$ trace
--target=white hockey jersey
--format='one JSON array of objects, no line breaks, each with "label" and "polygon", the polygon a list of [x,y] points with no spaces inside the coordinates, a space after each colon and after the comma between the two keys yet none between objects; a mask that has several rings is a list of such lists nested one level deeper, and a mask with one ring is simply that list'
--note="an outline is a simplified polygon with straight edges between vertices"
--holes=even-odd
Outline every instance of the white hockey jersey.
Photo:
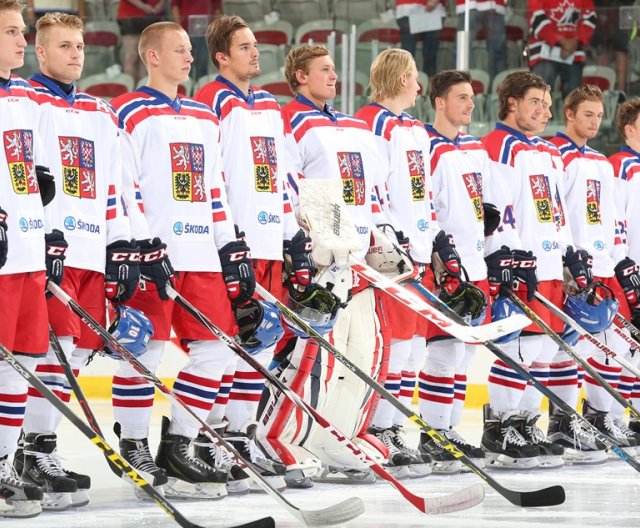
[{"label": "white hockey jersey", "polygon": [[629,257],[637,263],[640,262],[640,217],[638,213],[640,209],[640,153],[625,145],[620,151],[608,157],[613,168],[616,187],[616,196],[624,218],[618,221],[618,226],[622,243],[626,240]]},{"label": "white hockey jersey", "polygon": [[463,265],[472,281],[484,280],[487,276],[487,270],[485,262],[484,233],[483,189],[489,184],[490,172],[490,163],[488,155],[480,141],[471,135],[460,133],[454,142],[441,135],[431,126],[427,125],[426,129],[430,140],[430,156],[433,192],[437,218],[443,230],[452,235]]},{"label": "white hockey jersey", "polygon": [[8,251],[7,262],[0,270],[0,275],[45,270],[45,218],[35,170],[36,163],[47,165],[37,128],[37,120],[40,109],[35,101],[34,91],[26,81],[13,75],[7,84],[0,84],[0,131],[2,135],[3,161],[0,165],[0,205],[7,213],[8,237]]},{"label": "white hockey jersey", "polygon": [[144,211],[150,233],[161,238],[167,245],[173,267],[178,271],[221,271],[217,249],[235,239],[233,221],[226,198],[221,168],[218,121],[212,110],[202,103],[179,97],[173,100],[154,89],[144,86],[134,92],[120,96],[112,101],[117,113],[119,126],[129,134]]},{"label": "white hockey jersey", "polygon": [[613,172],[612,166],[604,155],[587,146],[579,147],[566,135],[560,133],[550,140],[560,150],[565,168],[565,181],[564,190],[573,241],[576,249],[583,249],[593,256],[593,275],[601,277],[610,277],[614,275],[614,266],[626,255],[626,249],[617,231],[617,221],[623,219],[616,205]]},{"label": "white hockey jersey", "polygon": [[69,245],[64,265],[104,273],[107,245],[117,240],[130,240],[131,236],[128,223],[123,214],[120,197],[122,190],[122,165],[118,127],[114,112],[104,101],[74,89],[68,95],[55,82],[41,74],[35,74],[29,79],[41,108],[38,123],[38,129],[50,163],[49,167],[56,181],[56,197],[44,210],[49,225],[62,231]]},{"label": "white hockey jersey", "polygon": [[344,202],[348,205],[361,241],[361,250],[356,256],[363,258],[370,246],[370,234],[372,225],[384,222],[386,217],[381,203],[378,189],[383,187],[389,162],[378,151],[375,139],[365,122],[352,116],[336,112],[328,106],[321,110],[302,95],[297,95],[295,99],[282,108],[282,113],[285,120],[291,124],[292,142],[295,147],[288,150],[297,177],[324,179],[340,177],[342,184]]},{"label": "white hockey jersey", "polygon": [[299,228],[296,222],[289,196],[289,187],[285,159],[285,145],[284,126],[278,101],[268,92],[253,86],[248,97],[236,86],[222,76],[218,76],[215,81],[206,85],[198,91],[194,98],[212,108],[220,123],[222,159],[227,196],[234,220],[244,233],[253,258],[272,260],[283,260],[282,241],[293,237]]},{"label": "white hockey jersey", "polygon": [[497,123],[495,130],[483,138],[482,142],[489,156],[491,173],[488,185],[484,188],[487,201],[495,204],[501,212],[501,222],[494,234],[486,239],[486,252],[489,254],[505,245],[512,249],[521,249],[532,252],[537,258],[537,272],[539,280],[563,280],[562,248],[554,216],[553,191],[555,187],[554,174],[549,168],[547,158],[526,135],[501,123]]},{"label": "white hockey jersey", "polygon": [[403,112],[400,116],[375,103],[363,107],[354,116],[365,121],[378,140],[380,150],[387,158],[389,167],[386,179],[386,190],[388,194],[390,216],[393,218],[394,228],[403,232],[409,239],[411,258],[418,262],[427,263],[431,261],[433,239],[439,230],[432,201],[432,194],[429,177],[425,172],[425,158],[428,158],[428,138],[422,122]]}]

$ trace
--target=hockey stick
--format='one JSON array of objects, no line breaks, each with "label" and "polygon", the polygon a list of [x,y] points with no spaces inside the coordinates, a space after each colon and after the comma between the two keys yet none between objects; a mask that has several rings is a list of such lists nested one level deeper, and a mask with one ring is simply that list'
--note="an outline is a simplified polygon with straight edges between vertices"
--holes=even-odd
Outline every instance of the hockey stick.
[{"label": "hockey stick", "polygon": [[[545,305],[551,312],[599,349],[604,352],[606,356],[611,358],[637,377],[640,377],[640,370],[627,360],[619,355],[608,346],[582,327],[582,326],[566,314],[540,293],[536,291],[535,295],[537,299]],[[630,340],[630,344],[633,345],[633,339],[620,330],[619,336],[624,337]],[[619,331],[619,328],[614,329]]]},{"label": "hockey stick", "polygon": [[381,290],[461,341],[472,344],[485,342],[503,336],[530,325],[529,319],[520,313],[500,321],[474,327],[461,325],[449,317],[434,308],[412,292],[402,287],[353,256],[349,256],[349,264],[352,270],[375,287]]},{"label": "hockey stick", "polygon": [[[618,312],[614,317],[614,321],[619,328],[626,328],[633,335],[638,339],[640,339],[640,330],[633,324],[621,315]],[[638,347],[638,344],[635,345]]]},{"label": "hockey stick", "polygon": [[265,289],[256,283],[256,292],[266,300],[275,304],[287,319],[316,341],[323,348],[327,350],[341,363],[414,423],[434,441],[442,450],[446,451],[454,458],[460,461],[468,467],[479,477],[514,505],[525,507],[550,506],[561,504],[565,499],[564,489],[560,486],[554,486],[540,490],[532,491],[515,491],[504,487],[477,465],[445,437],[425,421],[417,414],[403,404],[386,389],[351,361],[333,345],[317,332],[294,312]]},{"label": "hockey stick", "polygon": [[124,358],[129,361],[141,376],[159,389],[165,397],[179,405],[198,422],[213,442],[227,450],[241,467],[246,470],[260,487],[300,521],[310,526],[316,526],[329,525],[348,521],[361,514],[364,510],[362,501],[356,498],[343,501],[337,505],[319,510],[302,510],[291,503],[278,491],[271,486],[264,479],[250,461],[245,460],[232,445],[227,442],[176,395],[159,379],[94,319],[74,300],[63,290],[49,281],[48,289],[92,330]]},{"label": "hockey stick", "polygon": [[[0,359],[4,360],[58,410],[96,446],[101,450],[111,463],[115,465],[135,484],[141,488],[172,518],[181,526],[188,528],[204,528],[188,520],[160,493],[133,468],[114,450],[109,445],[103,437],[95,432],[80,418],[35,375],[31,372],[6,348],[0,344]],[[275,526],[274,520],[270,517],[266,517],[234,528],[270,528]]]},{"label": "hockey stick", "polygon": [[[640,463],[634,458],[630,456],[620,448],[618,442],[608,435],[602,432],[590,423],[572,407],[559,397],[545,385],[536,378],[527,370],[516,361],[502,351],[502,349],[492,342],[486,342],[482,345],[489,350],[512,369],[519,374],[521,378],[537,388],[538,390],[566,414],[576,419],[593,434],[595,438],[636,470],[640,472]],[[437,303],[443,311],[446,311],[450,317],[459,321],[463,324],[468,324],[457,314],[440,299],[421,284],[414,281],[410,283],[412,287],[421,293],[432,302]]]},{"label": "hockey stick", "polygon": [[[104,437],[99,426],[96,418],[92,411],[86,398],[64,352],[61,347],[60,343],[51,326],[49,326],[49,340],[57,359],[63,370],[69,384],[72,389],[90,427],[99,436]],[[125,476],[120,467],[116,464],[105,454],[109,466],[116,476],[122,478]]]},{"label": "hockey stick", "polygon": [[387,481],[399,491],[411,504],[424,513],[431,514],[446,513],[463,510],[474,506],[484,500],[484,489],[480,484],[474,485],[449,495],[432,498],[422,497],[414,494],[405,487],[382,467],[361,450],[342,433],[331,424],[296,393],[256,360],[231,338],[223,332],[187,301],[169,286],[166,291],[170,297],[212,333],[230,347],[249,365],[258,372],[306,414],[323,428],[361,463],[367,465],[380,477]]},{"label": "hockey stick", "polygon": [[[595,380],[622,406],[629,409],[635,416],[640,417],[640,413],[635,409],[631,403],[623,398],[618,391],[613,388],[593,367],[567,344],[557,333],[553,331],[549,325],[518,297],[511,291],[503,287],[503,292],[519,307],[523,310],[528,317],[536,324],[564,351],[575,361],[583,367],[585,371]],[[536,293],[537,298],[542,295]]]}]

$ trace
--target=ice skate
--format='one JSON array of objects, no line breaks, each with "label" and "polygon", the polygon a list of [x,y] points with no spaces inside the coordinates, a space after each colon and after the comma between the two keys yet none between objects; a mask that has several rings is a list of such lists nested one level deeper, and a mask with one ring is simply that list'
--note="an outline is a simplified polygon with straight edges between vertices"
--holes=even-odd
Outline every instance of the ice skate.
[{"label": "ice skate", "polygon": [[532,412],[522,411],[525,418],[519,431],[526,441],[538,447],[540,451],[539,460],[541,468],[555,468],[564,465],[564,448],[560,445],[549,441],[542,430],[536,424],[541,415]]},{"label": "ice skate", "polygon": [[[637,456],[640,452],[640,432],[635,431],[630,428],[627,424],[622,417],[616,416],[612,416],[614,424],[619,430],[622,435],[627,438],[627,442],[631,445],[623,450],[631,456]],[[612,455],[617,459],[620,459],[614,454]],[[635,441],[635,449],[632,448]]]},{"label": "ice skate", "polygon": [[616,440],[621,448],[629,455],[634,456],[636,451],[637,441],[635,435],[632,434],[628,435],[619,428],[613,417],[610,413],[600,411],[593,408],[586,399],[584,399],[582,413],[587,420],[600,431],[608,435]]},{"label": "ice skate", "polygon": [[[430,460],[431,471],[435,474],[455,474],[461,471],[462,465],[460,461],[456,460],[449,454],[438,446],[427,433],[422,432],[420,438],[419,451]],[[438,430],[438,433],[444,437],[445,430]]]},{"label": "ice skate", "polygon": [[39,486],[25,482],[20,479],[15,469],[6,456],[0,459],[0,496],[6,503],[6,507],[0,508],[0,516],[7,518],[29,518],[38,516],[42,510],[42,500],[44,496],[43,490]]},{"label": "ice skate", "polygon": [[395,431],[390,428],[385,429],[374,427],[370,427],[367,432],[377,438],[389,450],[389,455],[387,461],[382,465],[389,473],[397,479],[403,479],[409,477],[412,458],[409,454],[402,451],[395,443]]},{"label": "ice skate", "polygon": [[409,478],[421,478],[431,474],[430,459],[425,459],[418,449],[410,448],[406,442],[403,427],[399,425],[394,425],[391,429],[393,433],[393,441],[400,451],[410,457],[409,472]]},{"label": "ice skate", "polygon": [[200,459],[189,454],[191,439],[185,436],[168,433],[170,422],[169,418],[163,417],[161,440],[155,460],[156,465],[165,470],[169,480],[165,486],[165,497],[175,499],[195,499],[214,500],[224,498],[227,494],[226,484],[228,479],[227,473],[211,467]]},{"label": "ice skate", "polygon": [[485,453],[486,467],[497,469],[531,469],[539,466],[540,448],[526,441],[519,432],[523,425],[524,417],[517,411],[505,412],[501,417],[497,417],[492,411],[489,404],[484,404],[483,411],[484,427],[481,446]]}]

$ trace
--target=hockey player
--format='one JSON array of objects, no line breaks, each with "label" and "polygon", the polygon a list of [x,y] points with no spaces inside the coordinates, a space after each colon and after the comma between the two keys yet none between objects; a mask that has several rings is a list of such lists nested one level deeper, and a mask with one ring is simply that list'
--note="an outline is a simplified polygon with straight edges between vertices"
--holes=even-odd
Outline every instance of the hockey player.
[{"label": "hockey player", "polygon": [[[43,140],[57,185],[56,197],[45,209],[48,222],[65,233],[69,246],[66,263],[67,267],[62,287],[100,322],[105,323],[105,298],[116,301],[125,301],[133,295],[138,284],[138,248],[131,242],[128,223],[120,206],[121,177],[118,130],[114,113],[104,101],[77,91],[73,84],[81,76],[84,59],[83,23],[77,16],[59,13],[48,13],[37,22],[36,53],[41,71],[30,79],[40,106],[38,130]],[[53,510],[88,504],[89,476],[63,469],[56,451],[56,430],[63,416],[36,391],[31,389],[24,424],[24,460],[20,449],[14,463],[24,478],[44,488],[50,501],[45,507]],[[75,373],[84,366],[93,350],[102,347],[102,341],[58,300],[52,297],[48,302],[49,321]],[[69,402],[71,390],[51,346],[46,357],[39,362],[36,373],[63,401]]]},{"label": "hockey player", "polygon": [[[565,100],[564,107],[565,130],[551,140],[561,152],[565,171],[565,197],[573,240],[577,248],[587,249],[592,256],[594,281],[600,281],[611,290],[619,305],[619,313],[626,318],[630,318],[630,310],[638,306],[640,291],[640,278],[635,261],[627,256],[624,212],[616,192],[612,167],[605,156],[589,147],[586,143],[597,135],[604,111],[603,96],[599,87],[584,84],[570,93]],[[616,404],[614,413],[614,400],[590,375],[584,375],[586,399],[583,403],[583,413],[588,421],[634,451],[638,438],[627,427],[622,418],[622,408]],[[615,387],[621,380],[622,368],[610,362],[604,353],[585,341],[580,352],[597,372]],[[566,443],[569,435],[562,413],[551,413],[549,430],[550,438],[557,437],[559,442]],[[620,356],[630,358],[629,346],[612,329],[599,336]],[[620,391],[626,398],[630,398],[630,373],[626,373]],[[577,404],[578,390],[576,375],[573,389],[566,399],[572,407]],[[562,354],[555,361],[566,361],[566,355]],[[604,454],[601,448],[599,452],[601,461]]]},{"label": "hockey player", "polygon": [[[48,346],[47,311],[45,292],[47,279],[61,284],[66,246],[62,232],[54,231],[45,235],[46,222],[43,208],[54,196],[53,179],[45,168],[46,161],[37,128],[38,107],[34,100],[33,90],[25,80],[11,74],[11,70],[23,66],[26,43],[24,36],[25,25],[21,14],[23,7],[17,0],[0,0],[0,105],[3,158],[0,188],[0,327],[0,343],[16,355],[27,369],[34,371],[38,360],[46,355]],[[7,508],[0,511],[0,517],[34,517],[42,511],[43,490],[37,485],[21,479],[7,458],[16,450],[27,402],[28,383],[10,365],[2,361],[0,365],[0,487],[0,495],[7,503]]]},{"label": "hockey player", "polygon": [[[292,129],[291,154],[297,176],[312,179],[333,179],[340,182],[344,200],[356,225],[360,247],[359,256],[363,257],[369,248],[372,224],[384,223],[384,215],[377,223],[372,214],[372,204],[379,210],[380,204],[374,192],[374,185],[383,183],[384,158],[379,155],[373,136],[364,122],[351,116],[336,112],[326,103],[335,97],[337,76],[333,62],[326,48],[318,45],[304,45],[290,50],[285,63],[285,76],[296,98],[283,107],[283,116]],[[368,388],[329,356],[312,340],[299,340],[295,349],[282,365],[280,373],[283,379],[316,406],[317,410],[344,433],[360,442],[365,432],[365,419],[371,403]],[[304,469],[301,464],[312,453],[325,464],[318,481],[351,480],[374,482],[368,467],[355,466],[318,427],[300,419],[289,404],[276,394],[272,394],[267,402],[263,420],[267,429],[268,446],[288,466]],[[334,342],[354,362],[376,377],[383,367],[386,352],[382,347],[386,321],[377,312],[374,292],[365,284],[354,282],[351,291],[353,296],[345,309],[341,310],[332,334]],[[338,269],[339,276],[328,277],[326,268],[319,281],[327,280],[335,285],[334,292],[343,302],[347,302],[349,285],[342,282],[345,277],[350,281],[350,269]],[[314,240],[314,251],[326,250],[331,255],[331,248],[322,248],[322,240]],[[379,443],[370,437],[362,444],[365,449],[370,442]]]},{"label": "hockey player", "polygon": [[[491,160],[489,184],[485,188],[487,199],[498,206],[502,219],[497,230],[486,239],[488,278],[492,294],[498,294],[503,287],[511,288],[556,331],[562,331],[562,324],[534,299],[536,289],[558,306],[562,304],[562,279],[563,275],[562,248],[554,216],[553,190],[556,186],[546,155],[539,150],[528,135],[538,131],[545,112],[543,101],[547,86],[539,75],[522,71],[509,74],[498,88],[499,110],[497,128],[482,140]],[[492,366],[489,377],[489,405],[485,405],[482,445],[491,466],[509,468],[531,468],[540,465],[541,446],[546,447],[546,438],[530,434],[538,417],[518,410],[526,383],[502,361],[498,360]],[[536,325],[530,325],[517,339],[502,345],[506,354],[527,367],[539,356],[548,339]]]},{"label": "hockey player", "polygon": [[[310,258],[310,240],[297,225],[288,194],[287,172],[285,162],[285,132],[279,104],[273,95],[252,85],[250,81],[260,73],[258,46],[255,37],[245,21],[236,16],[220,16],[210,24],[207,35],[210,56],[220,73],[213,82],[204,86],[193,98],[211,107],[220,121],[222,158],[225,171],[225,182],[229,204],[234,218],[252,251],[253,266],[257,281],[282,301],[286,301],[282,280],[283,244],[295,288],[304,289],[310,282],[313,268]],[[264,384],[262,376],[246,365],[243,361],[238,361],[227,405],[214,403],[211,419],[215,425],[225,416],[228,423],[225,434],[238,447],[249,453],[247,432],[254,432],[257,408]],[[284,487],[284,478],[274,473],[285,471],[283,465],[266,459],[259,448],[252,448],[253,461],[263,468],[263,474],[277,487]],[[267,365],[273,355],[274,345],[260,352],[257,359]]]},{"label": "hockey player", "polygon": [[[162,21],[145,28],[140,39],[139,52],[149,74],[148,85],[113,100],[120,126],[129,139],[149,231],[167,241],[166,245],[155,238],[141,245],[141,288],[129,304],[143,311],[153,321],[155,334],[141,360],[151,371],[156,369],[172,327],[190,359],[178,374],[172,391],[203,420],[208,416],[225,369],[236,356],[197,322],[168,299],[166,291],[173,270],[167,259],[167,250],[175,267],[174,288],[230,336],[238,333],[231,302],[244,303],[252,297],[254,283],[246,243],[237,240],[226,197],[220,162],[218,121],[211,109],[190,99],[178,97],[178,85],[187,80],[193,59],[188,35],[178,24]],[[198,426],[180,405],[172,404],[172,419],[163,418],[162,435],[155,462],[150,456],[147,439],[154,389],[123,361],[114,378],[114,412],[120,427],[120,450],[129,462],[161,479],[165,472],[169,479],[165,492],[170,497],[220,498],[226,495],[226,472],[210,466],[189,453],[189,445],[198,434]]]}]

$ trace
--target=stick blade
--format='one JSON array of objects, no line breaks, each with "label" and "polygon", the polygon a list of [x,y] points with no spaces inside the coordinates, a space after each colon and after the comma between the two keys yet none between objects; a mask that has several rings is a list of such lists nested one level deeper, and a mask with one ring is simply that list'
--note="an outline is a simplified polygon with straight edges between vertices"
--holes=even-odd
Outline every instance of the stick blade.
[{"label": "stick blade", "polygon": [[271,517],[265,517],[263,518],[254,520],[244,524],[240,525],[236,525],[230,528],[275,528],[275,520]]},{"label": "stick blade", "polygon": [[467,327],[470,333],[478,339],[478,343],[482,343],[487,341],[491,341],[498,338],[524,328],[531,324],[531,320],[524,314],[514,314],[504,319],[475,327]]},{"label": "stick blade", "polygon": [[337,504],[318,510],[300,510],[300,514],[304,522],[309,526],[325,526],[344,523],[349,521],[364,513],[364,503],[360,498],[352,497]]},{"label": "stick blade", "polygon": [[515,505],[523,507],[540,507],[555,506],[564,503],[565,499],[565,489],[561,486],[557,485],[542,489],[528,492],[520,492],[516,494],[519,496],[506,496]]},{"label": "stick blade", "polygon": [[485,492],[482,484],[478,483],[451,494],[433,498],[425,499],[425,508],[424,512],[428,514],[440,514],[461,511],[475,506],[483,501],[485,496]]}]

